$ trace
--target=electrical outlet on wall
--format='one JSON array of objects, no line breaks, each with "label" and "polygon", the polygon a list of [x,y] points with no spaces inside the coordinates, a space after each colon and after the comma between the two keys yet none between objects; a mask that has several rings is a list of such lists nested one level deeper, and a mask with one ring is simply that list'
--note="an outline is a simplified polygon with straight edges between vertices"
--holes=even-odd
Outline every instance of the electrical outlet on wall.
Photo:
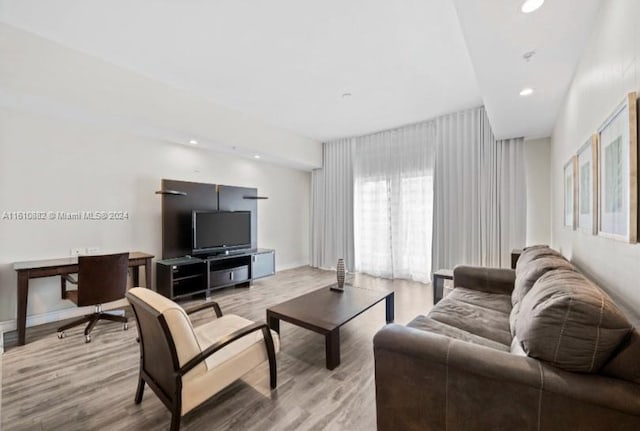
[{"label": "electrical outlet on wall", "polygon": [[87,254],[96,254],[100,251],[100,247],[94,246],[90,246],[92,247],[87,247],[86,250]]},{"label": "electrical outlet on wall", "polygon": [[70,251],[71,256],[75,256],[87,253],[85,248],[72,248]]}]

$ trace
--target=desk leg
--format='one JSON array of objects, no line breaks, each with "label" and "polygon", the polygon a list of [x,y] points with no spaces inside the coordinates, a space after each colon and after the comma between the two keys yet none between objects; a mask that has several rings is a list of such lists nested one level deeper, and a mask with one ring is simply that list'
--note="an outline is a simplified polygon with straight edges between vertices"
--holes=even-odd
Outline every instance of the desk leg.
[{"label": "desk leg", "polygon": [[145,259],[145,280],[146,286],[148,289],[152,289],[152,275],[151,262],[151,258],[147,258],[149,259]]},{"label": "desk leg", "polygon": [[18,304],[17,326],[18,336],[18,345],[25,345],[26,339],[26,327],[27,305],[28,295],[29,273],[26,271],[19,271],[17,284]]},{"label": "desk leg", "polygon": [[330,370],[334,369],[340,365],[340,328],[338,327],[325,335],[326,364],[326,368]]},{"label": "desk leg", "polygon": [[139,266],[137,267],[132,267],[131,269],[132,283],[132,287],[139,287],[139,278],[140,268]]},{"label": "desk leg", "polygon": [[60,277],[61,287],[61,299],[66,299],[67,295],[66,286],[66,281],[63,275]]},{"label": "desk leg", "polygon": [[391,293],[391,295],[387,296],[385,300],[386,312],[386,323],[391,323],[393,322],[395,317],[394,312],[394,293]]}]

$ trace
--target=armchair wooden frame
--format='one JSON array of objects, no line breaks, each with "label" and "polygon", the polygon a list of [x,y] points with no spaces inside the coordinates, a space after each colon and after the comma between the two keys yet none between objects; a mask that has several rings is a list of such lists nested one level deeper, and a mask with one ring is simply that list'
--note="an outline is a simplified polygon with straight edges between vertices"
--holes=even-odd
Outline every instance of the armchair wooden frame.
[{"label": "armchair wooden frame", "polygon": [[[269,364],[271,389],[275,389],[277,384],[276,356],[274,343],[270,329],[266,323],[256,323],[237,330],[231,333],[193,357],[182,366],[180,364],[176,347],[168,324],[164,316],[144,302],[140,301],[133,308],[138,326],[140,322],[136,306],[145,307],[146,311],[156,315],[170,349],[172,359],[173,375],[169,377],[174,380],[175,389],[171,394],[164,390],[161,384],[144,368],[145,357],[143,333],[139,330],[140,356],[140,362],[139,379],[135,399],[135,404],[140,404],[143,397],[145,382],[149,386],[171,412],[172,416],[170,430],[175,431],[179,430],[182,417],[182,378],[190,371],[203,362],[213,354],[219,351],[233,342],[253,332],[261,331],[263,336]],[[224,316],[220,307],[216,302],[210,301],[185,309],[186,315],[212,308],[217,318]]]}]

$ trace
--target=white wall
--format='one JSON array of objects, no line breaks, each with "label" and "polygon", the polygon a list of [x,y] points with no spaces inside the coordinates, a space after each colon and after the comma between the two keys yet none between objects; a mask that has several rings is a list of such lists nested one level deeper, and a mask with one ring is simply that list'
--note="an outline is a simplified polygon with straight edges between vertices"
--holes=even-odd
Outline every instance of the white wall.
[{"label": "white wall", "polygon": [[550,212],[550,138],[542,138],[544,139],[525,140],[525,164],[526,176],[527,210],[526,245],[545,244],[549,244],[551,239]]},{"label": "white wall", "polygon": [[[12,262],[68,256],[73,247],[99,247],[101,251],[138,250],[161,256],[161,200],[154,192],[159,189],[162,178],[254,187],[270,199],[258,201],[258,245],[276,249],[277,269],[309,264],[309,224],[310,172],[289,166],[316,166],[321,158],[321,144],[287,131],[274,128],[96,59],[0,24],[0,52],[4,53],[0,70],[0,217],[4,211],[29,211],[124,210],[130,215],[127,221],[20,221],[0,220],[0,322],[16,318],[16,276]],[[31,280],[28,313],[36,323],[39,316],[55,316],[62,318],[78,312],[69,302],[60,300],[58,278]],[[200,140],[241,146],[239,155],[176,143],[162,134],[183,131],[188,137],[193,129]],[[265,156],[259,161],[250,157],[258,148]],[[69,311],[55,314],[61,308]]]},{"label": "white wall", "polygon": [[93,57],[65,47],[46,39],[0,22],[0,106],[28,110],[62,118],[71,118],[84,122],[126,129],[136,133],[168,140],[185,142],[195,137],[202,145],[250,156],[259,152],[265,159],[306,169],[319,168],[322,164],[322,151],[320,143],[287,130],[273,127],[247,115],[223,107],[194,95]]},{"label": "white wall", "polygon": [[[106,129],[2,109],[0,113],[0,211],[33,211],[121,210],[129,212],[129,221],[20,221],[0,220],[0,297],[0,320],[14,319],[16,310],[16,275],[11,266],[11,262],[66,256],[73,247],[100,247],[103,251],[140,250],[161,256],[161,198],[153,193],[160,188],[160,178],[254,187],[270,199],[258,201],[258,243],[261,247],[276,248],[277,268],[297,266],[309,263],[309,215],[310,173],[202,149],[141,138]],[[52,278],[31,281],[28,314],[39,314],[70,306],[59,298],[59,280]]]},{"label": "white wall", "polygon": [[629,91],[640,91],[640,27],[637,20],[640,15],[640,2],[636,0],[604,0],[602,6],[556,124],[552,137],[551,167],[552,171],[552,243],[601,284],[636,321],[640,319],[640,245],[615,241],[564,228],[562,223],[563,211],[562,167],[578,149],[598,128]]}]

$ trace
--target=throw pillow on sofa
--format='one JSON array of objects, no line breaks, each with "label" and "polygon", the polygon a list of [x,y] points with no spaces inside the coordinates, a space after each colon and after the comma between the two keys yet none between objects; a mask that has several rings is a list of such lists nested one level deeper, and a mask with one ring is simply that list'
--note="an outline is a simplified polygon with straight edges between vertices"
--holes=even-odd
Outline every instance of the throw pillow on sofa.
[{"label": "throw pillow on sofa", "polygon": [[553,270],[560,269],[575,270],[575,267],[564,258],[556,255],[542,255],[530,261],[525,265],[521,267],[519,272],[516,277],[511,301],[513,305],[521,301],[524,296],[528,293],[539,278],[546,273]]},{"label": "throw pillow on sofa", "polygon": [[516,277],[520,275],[524,268],[532,261],[539,258],[552,256],[556,256],[564,259],[564,257],[557,251],[547,246],[537,245],[535,246],[528,247],[523,250],[516,264],[515,273],[516,271]]},{"label": "throw pillow on sofa", "polygon": [[525,352],[530,356],[547,362],[559,368],[575,372],[596,373],[606,363],[618,347],[632,331],[632,326],[606,293],[580,273],[565,269],[559,269],[548,272],[539,278],[533,287],[521,301],[517,320],[515,324],[515,332]]}]

